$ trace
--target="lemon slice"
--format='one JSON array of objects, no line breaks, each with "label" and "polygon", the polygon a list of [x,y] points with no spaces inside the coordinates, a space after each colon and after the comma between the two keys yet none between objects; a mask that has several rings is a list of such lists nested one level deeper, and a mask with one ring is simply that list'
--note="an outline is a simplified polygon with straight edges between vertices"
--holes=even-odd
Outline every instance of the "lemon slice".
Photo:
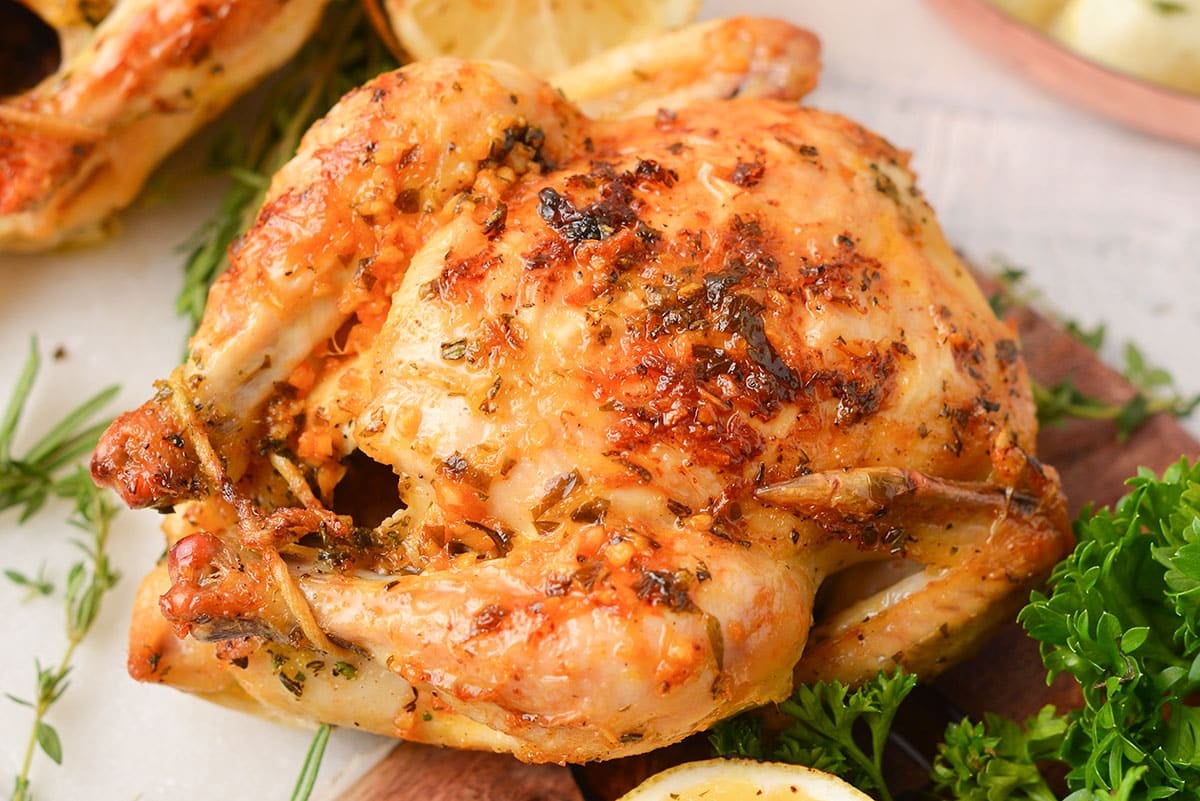
[{"label": "lemon slice", "polygon": [[700,0],[384,0],[384,5],[399,42],[412,57],[423,58],[447,55],[469,58],[506,60],[546,77],[609,48],[681,26],[695,18]]},{"label": "lemon slice", "polygon": [[714,759],[705,761],[685,763],[652,776],[622,797],[619,801],[871,801],[869,797],[841,779],[827,773],[796,765],[739,759]]}]

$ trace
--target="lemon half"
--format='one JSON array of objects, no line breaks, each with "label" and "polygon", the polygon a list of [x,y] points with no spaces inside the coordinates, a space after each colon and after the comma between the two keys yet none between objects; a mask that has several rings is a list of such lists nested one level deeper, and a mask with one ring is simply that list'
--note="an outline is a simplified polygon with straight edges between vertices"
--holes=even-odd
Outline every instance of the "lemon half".
[{"label": "lemon half", "polygon": [[741,759],[714,759],[683,764],[654,775],[622,797],[619,801],[872,801],[871,798],[838,777],[803,766]]},{"label": "lemon half", "polygon": [[384,5],[397,38],[406,51],[416,59],[445,55],[509,61],[546,77],[612,47],[685,25],[696,16],[700,0],[384,0]]}]

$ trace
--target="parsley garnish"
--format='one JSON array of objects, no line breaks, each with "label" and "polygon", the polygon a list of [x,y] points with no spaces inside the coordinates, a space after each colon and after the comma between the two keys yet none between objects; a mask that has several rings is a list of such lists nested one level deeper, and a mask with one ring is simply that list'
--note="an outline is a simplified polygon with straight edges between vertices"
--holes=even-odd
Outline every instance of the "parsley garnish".
[{"label": "parsley garnish", "polygon": [[1077,547],[1052,573],[1049,595],[1035,594],[1018,619],[1041,645],[1043,659],[1051,677],[1067,673],[1080,684],[1085,708],[1071,714],[1060,756],[1070,767],[1068,785],[1086,793],[1119,793],[1129,782],[1137,785],[1137,798],[1166,798],[1200,786],[1200,712],[1192,696],[1200,687],[1200,468],[1182,460],[1166,470],[1161,480],[1145,469],[1129,482],[1134,490],[1111,511],[1085,512],[1076,523]]},{"label": "parsley garnish", "polygon": [[719,754],[763,758],[805,765],[839,775],[869,793],[876,793],[880,801],[893,801],[884,779],[882,763],[885,744],[900,704],[916,685],[916,677],[901,670],[890,676],[883,673],[853,691],[840,682],[822,682],[797,688],[791,697],[780,704],[779,709],[791,719],[774,743],[764,743],[761,727],[754,718],[742,716],[719,724],[713,731],[710,741]]}]

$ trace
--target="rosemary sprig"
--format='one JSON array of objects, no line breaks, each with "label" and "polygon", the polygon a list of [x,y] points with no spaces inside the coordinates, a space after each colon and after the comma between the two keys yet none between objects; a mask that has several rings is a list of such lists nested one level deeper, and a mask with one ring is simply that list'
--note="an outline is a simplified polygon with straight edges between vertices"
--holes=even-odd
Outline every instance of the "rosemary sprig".
[{"label": "rosemary sprig", "polygon": [[8,695],[9,699],[33,710],[34,717],[19,773],[14,783],[11,801],[30,801],[30,771],[38,748],[57,765],[63,762],[63,746],[58,732],[47,719],[48,713],[68,688],[70,672],[75,651],[91,629],[100,612],[102,598],[116,583],[119,577],[109,562],[107,548],[110,526],[117,509],[104,492],[92,484],[82,466],[77,466],[75,479],[72,484],[76,489],[74,510],[70,522],[86,534],[86,539],[75,541],[85,555],[71,567],[67,574],[65,598],[67,645],[61,657],[53,666],[47,667],[35,660],[35,691],[32,701]]},{"label": "rosemary sprig", "polygon": [[185,281],[176,302],[177,312],[191,321],[193,328],[199,324],[211,284],[229,267],[228,250],[233,241],[250,227],[263,201],[271,176],[295,154],[302,134],[348,90],[397,65],[386,46],[379,39],[359,2],[332,2],[314,36],[286,68],[271,87],[247,138],[232,126],[218,142],[212,157],[213,167],[231,176],[232,182],[215,213],[183,247],[190,252],[185,265]]},{"label": "rosemary sprig", "polygon": [[21,508],[20,522],[24,522],[37,512],[50,497],[73,498],[81,492],[80,483],[91,485],[89,477],[76,473],[74,467],[81,458],[93,450],[100,435],[109,423],[108,419],[96,420],[97,414],[117,393],[119,387],[111,386],[90,397],[70,412],[19,457],[13,454],[13,442],[17,428],[40,366],[37,342],[33,339],[30,346],[30,352],[0,423],[0,511],[12,508]]},{"label": "rosemary sprig", "polygon": [[291,797],[291,801],[307,801],[310,797],[316,781],[325,750],[332,728],[331,724],[321,724],[315,733],[304,761]]}]

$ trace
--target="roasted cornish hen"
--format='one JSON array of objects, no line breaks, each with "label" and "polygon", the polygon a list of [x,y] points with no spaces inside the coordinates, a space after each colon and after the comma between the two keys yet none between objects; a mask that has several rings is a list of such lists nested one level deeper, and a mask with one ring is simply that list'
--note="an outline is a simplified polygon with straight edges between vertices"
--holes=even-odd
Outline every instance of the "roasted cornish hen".
[{"label": "roasted cornish hen", "polygon": [[418,63],[356,89],[306,136],[299,155],[277,175],[256,225],[233,250],[233,268],[215,288],[187,360],[144,406],[117,419],[95,454],[92,473],[134,505],[168,509],[169,554],[144,583],[131,635],[130,672],[225,701],[426,742],[507,751],[531,761],[588,761],[641,752],[676,741],[738,711],[785,697],[796,678],[857,680],[898,664],[927,675],[960,654],[1022,601],[1071,543],[1057,475],[1033,456],[1036,419],[1019,347],[943,237],[900,152],[849,120],[787,101],[747,97],[692,102],[642,117],[592,120],[551,87],[508,66],[447,60]]},{"label": "roasted cornish hen", "polygon": [[[107,218],[132,200],[161,159],[296,51],[317,22],[325,0],[225,0],[216,3],[193,0],[22,0],[58,37],[57,67],[33,86],[9,95],[8,76],[0,76],[0,251],[36,251],[98,236]],[[16,40],[33,35],[12,19],[14,12],[7,8],[0,25],[12,26],[7,35]]]}]

